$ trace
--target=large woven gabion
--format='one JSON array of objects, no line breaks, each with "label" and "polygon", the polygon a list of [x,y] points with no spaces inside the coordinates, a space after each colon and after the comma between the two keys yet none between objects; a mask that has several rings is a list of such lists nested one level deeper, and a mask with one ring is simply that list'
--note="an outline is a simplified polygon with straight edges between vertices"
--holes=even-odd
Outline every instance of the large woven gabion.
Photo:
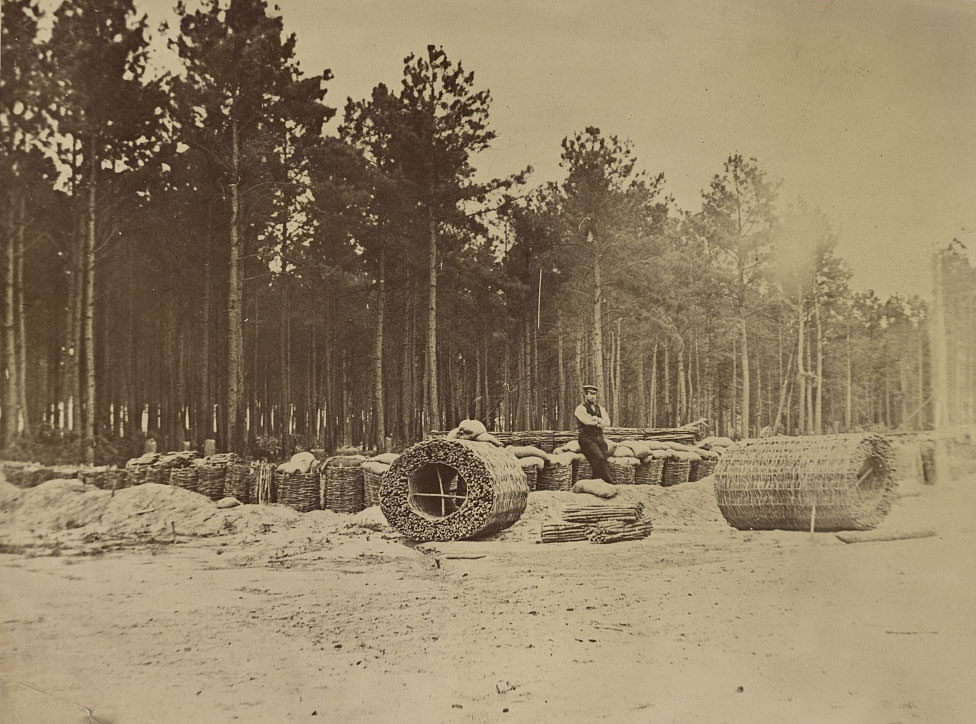
[{"label": "large woven gabion", "polygon": [[300,512],[308,512],[320,508],[320,484],[318,472],[301,473],[297,472],[276,472],[277,502],[290,507]]},{"label": "large woven gabion", "polygon": [[740,529],[809,530],[812,524],[817,531],[864,530],[875,527],[888,513],[896,486],[892,476],[892,455],[890,443],[879,435],[848,434],[804,437],[779,437],[748,441],[727,449],[719,460],[714,474],[717,504],[729,524]]},{"label": "large woven gabion", "polygon": [[635,484],[635,475],[636,469],[640,462],[639,459],[631,457],[609,457],[607,463],[616,484]]},{"label": "large woven gabion", "polygon": [[574,483],[576,480],[592,479],[594,476],[593,470],[589,460],[584,457],[576,461],[573,472]]},{"label": "large woven gabion", "polygon": [[379,505],[380,501],[379,495],[382,482],[382,477],[389,468],[389,464],[373,460],[368,460],[361,465],[363,475],[364,505],[368,507]]},{"label": "large woven gabion", "polygon": [[339,455],[328,458],[324,465],[324,490],[322,495],[324,508],[341,513],[355,513],[364,509],[364,475],[361,465],[368,459],[361,455],[352,455]]},{"label": "large woven gabion", "polygon": [[[234,463],[227,466],[224,482],[224,495],[234,497],[241,503],[250,503],[254,497],[254,492],[256,477],[256,469],[249,464],[241,463]],[[174,476],[178,473],[174,472]]]},{"label": "large woven gabion", "polygon": [[636,469],[634,483],[638,485],[660,485],[662,481],[664,458],[660,457],[647,456]]},{"label": "large woven gabion", "polygon": [[548,462],[541,470],[537,471],[536,484],[536,490],[565,491],[570,491],[575,481],[574,476],[575,464],[565,464],[558,462]]},{"label": "large woven gabion", "polygon": [[526,506],[528,491],[526,478],[516,458],[504,450],[489,443],[460,440],[430,439],[408,449],[394,462],[384,476],[380,494],[382,510],[389,523],[406,537],[416,541],[442,541],[474,538],[502,530],[518,520]]},{"label": "large woven gabion", "polygon": [[226,471],[226,466],[205,464],[197,466],[198,471],[197,486],[196,491],[214,500],[218,500],[224,496],[224,482]]}]

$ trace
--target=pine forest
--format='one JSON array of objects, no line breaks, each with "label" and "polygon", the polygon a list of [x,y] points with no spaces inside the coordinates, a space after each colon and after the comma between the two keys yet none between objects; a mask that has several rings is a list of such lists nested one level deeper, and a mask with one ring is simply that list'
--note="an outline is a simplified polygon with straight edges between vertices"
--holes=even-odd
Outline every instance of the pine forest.
[{"label": "pine forest", "polygon": [[[296,61],[296,41],[267,0],[179,2],[166,28],[152,28],[129,0],[2,0],[2,86],[0,92],[0,221],[2,280],[2,442],[6,457],[118,462],[141,451],[148,437],[168,451],[214,439],[220,449],[270,457],[303,446],[317,448],[403,446],[471,417],[499,430],[569,430],[582,383],[597,383],[615,426],[672,427],[705,418],[714,433],[735,437],[869,430],[922,430],[934,427],[933,385],[944,385],[945,419],[954,424],[976,422],[976,273],[958,239],[918,239],[933,248],[934,300],[853,290],[832,220],[800,198],[786,199],[760,160],[729,145],[694,208],[679,208],[653,158],[637,158],[632,144],[606,128],[565,129],[559,179],[531,184],[531,159],[505,177],[488,178],[478,170],[481,155],[499,141],[492,127],[492,96],[473,70],[439,44],[420,48],[404,59],[398,87],[377,83],[368,97],[343,101],[329,94],[330,70],[307,74]],[[164,46],[174,70],[153,70],[150,43]]]}]

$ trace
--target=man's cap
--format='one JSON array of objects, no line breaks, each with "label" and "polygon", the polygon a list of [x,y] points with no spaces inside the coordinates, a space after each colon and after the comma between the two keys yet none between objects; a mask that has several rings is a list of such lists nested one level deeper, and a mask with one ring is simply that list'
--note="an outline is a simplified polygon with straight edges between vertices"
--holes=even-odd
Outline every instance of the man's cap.
[{"label": "man's cap", "polygon": [[597,386],[590,384],[584,384],[581,389],[585,392],[597,392],[598,390]]}]

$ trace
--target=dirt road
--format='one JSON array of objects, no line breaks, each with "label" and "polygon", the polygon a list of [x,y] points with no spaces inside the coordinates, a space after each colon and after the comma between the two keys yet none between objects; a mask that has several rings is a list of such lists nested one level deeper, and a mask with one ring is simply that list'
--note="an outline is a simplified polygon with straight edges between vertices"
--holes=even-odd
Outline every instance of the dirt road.
[{"label": "dirt road", "polygon": [[288,538],[229,536],[86,555],[0,555],[0,721],[13,723],[300,722],[745,722],[969,724],[976,714],[976,619],[973,615],[976,479],[968,477],[939,488],[921,487],[900,498],[884,526],[894,532],[932,530],[938,535],[907,540],[846,544],[830,533],[741,532],[717,525],[662,525],[645,541],[605,545],[578,543],[543,545],[520,539],[407,546],[385,532],[289,528]]}]

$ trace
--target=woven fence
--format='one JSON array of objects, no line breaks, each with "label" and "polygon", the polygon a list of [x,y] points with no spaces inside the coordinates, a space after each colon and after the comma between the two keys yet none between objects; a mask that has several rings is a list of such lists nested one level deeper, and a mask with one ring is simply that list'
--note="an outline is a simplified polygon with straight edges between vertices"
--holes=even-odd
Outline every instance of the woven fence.
[{"label": "woven fence", "polygon": [[888,512],[894,494],[895,484],[892,474],[892,452],[890,443],[880,435],[845,434],[807,437],[779,437],[748,441],[727,450],[719,460],[714,474],[717,503],[724,517],[734,528],[832,531],[839,530],[865,530],[875,527]]},{"label": "woven fence", "polygon": [[432,439],[417,444],[406,450],[392,465],[384,476],[380,493],[382,510],[389,523],[406,537],[416,541],[442,541],[474,538],[502,530],[518,520],[527,505],[528,488],[525,475],[515,456],[489,443],[460,440]]}]

